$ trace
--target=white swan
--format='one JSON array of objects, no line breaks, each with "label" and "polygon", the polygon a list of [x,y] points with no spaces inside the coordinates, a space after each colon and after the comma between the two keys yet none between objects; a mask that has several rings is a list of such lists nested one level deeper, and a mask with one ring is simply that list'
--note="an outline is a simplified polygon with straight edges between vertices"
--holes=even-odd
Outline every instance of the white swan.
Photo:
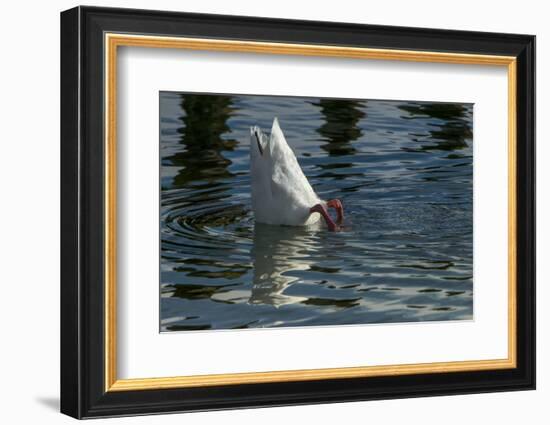
[{"label": "white swan", "polygon": [[[250,134],[250,160],[252,187],[252,205],[256,222],[277,225],[303,226],[318,222],[321,216],[325,219],[328,229],[332,231],[338,230],[343,218],[343,208],[341,202],[336,199],[325,201],[321,200],[314,191],[303,173],[293,152],[287,143],[277,118],[275,117],[269,139],[258,126],[251,127]],[[337,224],[327,212],[327,208],[334,208],[337,212]]]}]

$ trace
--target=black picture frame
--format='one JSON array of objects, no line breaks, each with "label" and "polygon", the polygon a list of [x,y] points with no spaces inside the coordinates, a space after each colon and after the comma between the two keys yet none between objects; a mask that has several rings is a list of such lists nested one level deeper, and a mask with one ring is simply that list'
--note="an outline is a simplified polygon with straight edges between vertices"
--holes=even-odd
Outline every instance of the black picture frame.
[{"label": "black picture frame", "polygon": [[[76,418],[82,418],[318,403],[535,389],[535,36],[526,35],[443,30],[184,13],[88,7],[78,7],[61,12],[61,412]],[[105,392],[104,296],[104,147],[102,143],[104,131],[104,32],[130,33],[240,40],[256,40],[280,43],[304,43],[324,45],[514,56],[517,60],[517,367],[512,369],[355,378],[131,391]]]}]

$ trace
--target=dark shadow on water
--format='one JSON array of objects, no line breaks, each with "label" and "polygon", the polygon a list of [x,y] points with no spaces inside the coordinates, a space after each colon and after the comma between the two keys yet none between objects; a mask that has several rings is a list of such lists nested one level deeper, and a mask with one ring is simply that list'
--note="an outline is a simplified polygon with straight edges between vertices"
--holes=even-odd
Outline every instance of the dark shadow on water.
[{"label": "dark shadow on water", "polygon": [[227,121],[233,112],[231,96],[207,96],[187,94],[181,96],[181,104],[182,115],[179,119],[184,125],[177,130],[180,135],[180,143],[184,149],[169,157],[164,159],[162,164],[181,167],[174,179],[174,187],[181,187],[189,182],[203,178],[209,181],[213,181],[234,176],[228,169],[232,162],[223,155],[223,151],[232,151],[239,143],[235,140],[221,137],[230,131]]},{"label": "dark shadow on water", "polygon": [[430,138],[426,139],[414,139],[420,143],[419,149],[424,151],[435,150],[433,149],[449,151],[466,148],[468,146],[467,141],[471,140],[473,136],[472,121],[471,115],[472,105],[439,103],[408,103],[398,107],[409,114],[403,117],[403,119],[424,119],[429,118],[439,120],[440,123],[431,123],[430,125],[435,128],[429,131]]},{"label": "dark shadow on water", "polygon": [[58,412],[60,409],[60,402],[59,397],[44,397],[40,396],[35,398],[35,401],[49,409],[54,410]]},{"label": "dark shadow on water", "polygon": [[351,155],[355,153],[357,149],[350,143],[362,137],[362,132],[358,125],[359,122],[366,114],[358,108],[364,106],[364,102],[349,100],[319,99],[314,105],[319,107],[324,119],[323,123],[317,131],[321,135],[324,142],[320,147],[327,152],[329,156],[338,156]]}]

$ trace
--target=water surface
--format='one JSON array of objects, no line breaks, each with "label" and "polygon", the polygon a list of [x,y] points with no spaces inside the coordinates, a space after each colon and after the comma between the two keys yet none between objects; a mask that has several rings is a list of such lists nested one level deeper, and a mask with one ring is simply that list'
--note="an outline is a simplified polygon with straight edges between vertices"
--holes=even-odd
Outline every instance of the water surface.
[{"label": "water surface", "polygon": [[[472,105],[401,101],[324,99],[289,97],[230,95],[209,95],[160,92],[161,196],[161,283],[161,331],[173,331],[454,320],[473,319],[472,252]],[[250,203],[249,126],[258,125],[268,132],[276,116],[309,181],[321,199],[340,198],[345,208],[345,224],[341,233],[319,228],[272,226],[255,223]]]}]

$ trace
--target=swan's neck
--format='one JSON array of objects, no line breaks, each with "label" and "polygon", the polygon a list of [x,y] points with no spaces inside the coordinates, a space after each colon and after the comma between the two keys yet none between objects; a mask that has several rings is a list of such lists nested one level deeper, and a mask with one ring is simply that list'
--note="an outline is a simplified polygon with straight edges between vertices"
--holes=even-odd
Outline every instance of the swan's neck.
[{"label": "swan's neck", "polygon": [[310,213],[312,213],[316,212],[322,215],[326,222],[327,226],[330,231],[334,231],[338,230],[338,227],[329,214],[326,208],[323,204],[317,204],[310,209]]}]

